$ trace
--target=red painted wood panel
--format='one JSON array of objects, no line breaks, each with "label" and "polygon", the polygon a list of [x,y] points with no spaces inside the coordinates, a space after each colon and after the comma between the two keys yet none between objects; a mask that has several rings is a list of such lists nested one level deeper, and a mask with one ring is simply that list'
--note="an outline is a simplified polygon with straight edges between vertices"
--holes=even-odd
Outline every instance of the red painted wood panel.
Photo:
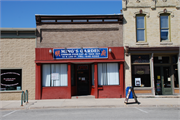
[{"label": "red painted wood panel", "polygon": [[41,64],[36,64],[36,79],[35,83],[36,81],[35,88],[35,92],[36,90],[35,95],[35,99],[37,100],[41,99]]},{"label": "red painted wood panel", "polygon": [[72,64],[68,63],[68,91],[67,92],[69,100],[71,97],[71,65]]},{"label": "red painted wood panel", "polygon": [[[93,88],[90,81],[90,93],[91,95],[95,95],[95,98],[116,98],[125,97],[125,93],[124,70],[124,48],[122,47],[108,47],[112,49],[112,52],[107,55],[110,56],[106,59],[76,59],[58,60],[54,60],[52,54],[49,53],[49,49],[53,50],[53,48],[36,48],[36,61],[35,59],[36,65],[36,99],[57,99],[62,98],[64,99],[71,98],[72,95],[77,95],[77,86],[73,86],[71,86],[71,62],[75,63],[76,62],[89,62],[94,63],[94,82],[95,86]],[[68,63],[68,86],[66,87],[41,87],[41,63]],[[99,89],[101,87],[98,87],[98,78],[97,63],[100,62],[118,62],[120,67],[119,72],[120,78],[120,82],[119,80],[120,85],[114,86],[104,86]],[[76,85],[77,85],[77,75],[76,77],[77,72],[75,71],[75,73]],[[75,65],[75,70],[76,70],[77,69]],[[91,78],[91,74],[89,77]]]},{"label": "red painted wood panel", "polygon": [[69,88],[67,87],[42,87],[42,99],[69,99]]},{"label": "red painted wood panel", "polygon": [[122,87],[118,86],[103,86],[101,90],[97,90],[99,91],[99,98],[118,98],[122,97],[123,93]]},{"label": "red painted wood panel", "polygon": [[91,91],[90,95],[94,95],[95,97],[95,87],[93,86],[91,87]]},{"label": "red painted wood panel", "polygon": [[98,67],[97,63],[94,63],[94,78],[95,92],[95,98],[98,98],[98,72],[97,65]]}]

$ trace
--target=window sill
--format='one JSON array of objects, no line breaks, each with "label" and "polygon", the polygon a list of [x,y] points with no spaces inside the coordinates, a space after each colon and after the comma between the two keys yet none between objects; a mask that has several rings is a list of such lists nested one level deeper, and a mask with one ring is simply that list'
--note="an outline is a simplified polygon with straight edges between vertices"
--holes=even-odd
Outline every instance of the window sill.
[{"label": "window sill", "polygon": [[136,43],[136,45],[149,45],[149,43],[143,42],[140,42]]},{"label": "window sill", "polygon": [[171,42],[161,42],[160,45],[173,45],[173,43]]},{"label": "window sill", "polygon": [[22,93],[22,90],[13,90],[15,91],[11,90],[13,91],[0,91],[0,93]]},{"label": "window sill", "polygon": [[153,88],[151,87],[134,87],[134,90],[151,90]]}]

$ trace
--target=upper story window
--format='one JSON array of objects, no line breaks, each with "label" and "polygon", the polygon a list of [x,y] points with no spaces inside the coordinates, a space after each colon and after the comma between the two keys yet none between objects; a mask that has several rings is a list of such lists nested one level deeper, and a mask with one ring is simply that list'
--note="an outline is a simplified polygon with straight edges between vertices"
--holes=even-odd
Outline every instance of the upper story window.
[{"label": "upper story window", "polygon": [[170,41],[170,34],[169,29],[170,31],[169,19],[169,15],[165,14],[162,14],[160,17],[160,30],[161,34],[160,32],[161,36],[161,41]]},{"label": "upper story window", "polygon": [[146,29],[145,25],[146,27],[145,22],[145,15],[137,15],[136,18],[136,34],[137,42],[142,42],[146,41],[145,37],[147,36],[145,34],[146,32],[145,33]]}]

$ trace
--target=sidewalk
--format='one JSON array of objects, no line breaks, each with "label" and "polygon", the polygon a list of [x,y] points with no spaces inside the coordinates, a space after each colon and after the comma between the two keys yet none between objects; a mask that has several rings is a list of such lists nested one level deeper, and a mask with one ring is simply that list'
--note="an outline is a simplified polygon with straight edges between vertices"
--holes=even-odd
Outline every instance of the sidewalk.
[{"label": "sidewalk", "polygon": [[[180,107],[180,98],[138,98],[138,102],[139,100],[140,104],[135,104],[137,103],[131,104],[124,104],[124,102],[125,98],[117,98],[111,99],[107,98],[105,99],[59,99],[41,100],[29,100],[29,103],[24,103],[24,106],[21,106],[21,102],[20,100],[8,101],[0,101],[0,110],[8,110],[27,109],[35,109],[52,108],[73,108],[92,107]],[[134,99],[129,99],[128,103],[129,102],[134,102]]]}]

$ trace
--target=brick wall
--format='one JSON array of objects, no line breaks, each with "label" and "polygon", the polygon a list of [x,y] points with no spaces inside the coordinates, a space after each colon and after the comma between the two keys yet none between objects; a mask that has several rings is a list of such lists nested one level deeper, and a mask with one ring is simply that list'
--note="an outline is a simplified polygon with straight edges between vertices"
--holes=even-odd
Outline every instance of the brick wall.
[{"label": "brick wall", "polygon": [[[22,69],[22,89],[23,91],[28,90],[29,92],[29,99],[35,99],[35,61],[34,63],[35,57],[35,53],[36,39],[0,39],[0,59],[1,57],[0,64],[0,68],[3,69]],[[4,92],[0,92],[1,95],[0,100],[19,100],[21,95],[21,92],[15,92],[17,91],[10,92],[6,92],[2,91]]]},{"label": "brick wall", "polygon": [[[163,0],[124,0],[122,4],[124,20],[123,37],[123,46],[136,47],[176,47],[180,46],[180,33],[179,35],[180,27],[180,16],[180,12],[179,8],[180,2],[179,0],[168,0],[164,3]],[[165,8],[170,15],[170,22],[171,30],[170,28],[171,37],[169,42],[161,42],[160,37],[160,19],[159,14],[163,12]],[[147,28],[146,35],[147,41],[143,42],[137,42],[136,39],[136,14],[138,14],[141,9],[145,15],[146,13],[146,30]],[[125,83],[125,87],[130,86],[132,85],[131,80],[132,82],[131,69],[131,56],[129,55],[130,56],[125,56]]]},{"label": "brick wall", "polygon": [[37,46],[38,48],[53,47],[109,47],[115,47],[122,46],[123,44],[123,38],[122,25],[118,24],[63,24],[59,25],[55,24],[57,25],[37,25],[37,32],[39,36],[37,40]]}]

